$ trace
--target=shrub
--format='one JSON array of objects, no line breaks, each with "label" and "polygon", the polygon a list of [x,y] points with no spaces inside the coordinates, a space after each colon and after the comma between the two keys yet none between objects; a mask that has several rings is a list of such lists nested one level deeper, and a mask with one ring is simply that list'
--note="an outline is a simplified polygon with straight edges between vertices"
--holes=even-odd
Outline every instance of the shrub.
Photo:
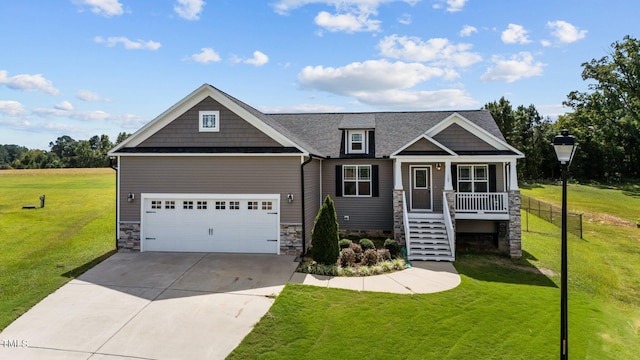
[{"label": "shrub", "polygon": [[397,258],[392,260],[393,265],[396,270],[402,270],[406,268],[406,263],[404,259],[402,258]]},{"label": "shrub", "polygon": [[361,266],[358,270],[361,276],[368,276],[373,275],[373,272],[371,267],[369,266]]},{"label": "shrub", "polygon": [[396,240],[390,239],[386,239],[384,243],[384,248],[388,250],[390,252],[391,256],[396,257],[401,254],[401,249],[399,244]]},{"label": "shrub", "polygon": [[354,265],[356,261],[356,256],[355,252],[351,249],[349,248],[345,248],[340,251],[339,262],[340,266],[345,267],[349,267]]},{"label": "shrub", "polygon": [[338,270],[338,276],[344,276],[349,277],[356,276],[357,274],[357,272],[355,268],[353,267],[339,267]]},{"label": "shrub", "polygon": [[313,251],[312,252],[313,259],[320,264],[332,265],[336,263],[339,255],[338,240],[339,242],[338,228],[338,224],[336,220],[336,214],[333,202],[329,196],[327,195],[316,217],[311,235]]},{"label": "shrub", "polygon": [[387,249],[378,249],[377,251],[379,260],[382,261],[391,260],[391,255],[389,250]]},{"label": "shrub", "polygon": [[351,243],[349,248],[354,251],[356,259],[356,263],[357,263],[361,262],[363,254],[363,250],[361,246],[360,245],[355,243]]},{"label": "shrub", "polygon": [[342,249],[349,248],[352,243],[352,241],[348,239],[341,239],[338,243],[340,249]]},{"label": "shrub", "polygon": [[394,270],[395,270],[394,265],[392,261],[384,261],[380,263],[380,264],[383,269],[384,272],[390,272]]},{"label": "shrub", "polygon": [[364,253],[363,255],[362,262],[364,265],[369,265],[369,266],[377,264],[379,260],[378,256],[378,252],[374,249],[367,249]]},{"label": "shrub", "polygon": [[365,250],[365,251],[369,249],[375,249],[375,246],[373,242],[369,239],[364,238],[359,241],[360,246]]}]

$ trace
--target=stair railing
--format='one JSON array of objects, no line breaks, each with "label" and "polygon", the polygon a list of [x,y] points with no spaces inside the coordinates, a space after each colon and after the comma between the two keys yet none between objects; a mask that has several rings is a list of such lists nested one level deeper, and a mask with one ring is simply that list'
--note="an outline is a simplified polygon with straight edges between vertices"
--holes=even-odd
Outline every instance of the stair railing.
[{"label": "stair railing", "polygon": [[405,244],[407,251],[407,256],[411,255],[410,236],[409,222],[407,206],[406,197],[404,190],[402,193],[403,207],[403,220],[405,239]]},{"label": "stair railing", "polygon": [[443,209],[444,221],[446,229],[448,240],[450,247],[452,256],[455,260],[455,236],[454,232],[452,219],[447,198],[446,193],[447,192],[443,192]]}]

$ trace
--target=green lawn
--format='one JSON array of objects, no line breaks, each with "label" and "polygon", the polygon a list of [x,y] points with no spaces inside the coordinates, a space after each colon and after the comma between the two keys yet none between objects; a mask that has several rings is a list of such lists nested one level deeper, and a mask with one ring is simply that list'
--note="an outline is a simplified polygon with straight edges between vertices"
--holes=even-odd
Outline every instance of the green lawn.
[{"label": "green lawn", "polygon": [[[0,330],[46,296],[87,269],[115,249],[115,172],[111,169],[62,169],[58,170],[32,170],[0,171],[0,267]],[[40,205],[39,196],[46,195],[45,208],[23,211],[22,205]]]},{"label": "green lawn", "polygon": [[[287,285],[268,313],[230,356],[231,359],[261,358],[269,359],[294,358],[324,359],[341,358],[426,359],[555,359],[559,353],[559,304],[560,232],[557,227],[530,216],[530,232],[523,234],[524,258],[518,261],[496,256],[460,254],[455,264],[463,279],[458,288],[443,293],[423,295],[400,295],[376,293],[363,293],[298,285]],[[572,359],[631,359],[640,354],[640,228],[615,225],[600,220],[585,223],[584,241],[569,234],[569,352]],[[621,217],[629,209],[638,213],[640,209],[638,198],[620,193],[616,201],[625,202],[624,206],[600,204],[601,199],[608,199],[612,196],[609,189],[588,188],[581,195],[581,206],[590,209],[611,209],[610,215]]]}]

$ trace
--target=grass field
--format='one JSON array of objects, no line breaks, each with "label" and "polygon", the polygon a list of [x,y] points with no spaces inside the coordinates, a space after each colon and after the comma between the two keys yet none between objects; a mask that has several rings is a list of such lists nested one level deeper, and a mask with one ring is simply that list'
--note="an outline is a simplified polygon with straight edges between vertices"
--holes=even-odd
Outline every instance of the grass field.
[{"label": "grass field", "polygon": [[[103,256],[115,249],[115,172],[111,169],[59,169],[55,170],[0,170],[0,274],[0,330],[46,296],[84,271]],[[46,195],[44,208],[23,210],[22,205],[40,205],[39,195]]]},{"label": "grass field", "polygon": [[[261,358],[270,359],[293,358],[323,359],[336,358],[433,359],[555,359],[559,353],[559,305],[560,233],[559,228],[530,216],[530,232],[523,234],[524,258],[518,261],[496,256],[467,254],[459,255],[455,264],[462,277],[462,283],[458,288],[442,293],[426,295],[402,295],[354,292],[297,285],[287,285],[269,312],[231,355],[231,359]],[[632,194],[625,194],[619,190],[580,187],[579,197],[572,188],[568,191],[572,199],[580,198],[580,202],[570,203],[569,207],[577,211],[588,210],[595,217],[585,223],[585,240],[569,235],[569,351],[571,359],[635,359],[640,351],[640,229],[628,225],[620,225],[616,219],[629,217],[627,211],[640,212],[640,200]],[[527,195],[540,197],[552,202],[558,187],[536,187],[535,191],[523,190]],[[601,204],[611,198],[616,204]]]}]

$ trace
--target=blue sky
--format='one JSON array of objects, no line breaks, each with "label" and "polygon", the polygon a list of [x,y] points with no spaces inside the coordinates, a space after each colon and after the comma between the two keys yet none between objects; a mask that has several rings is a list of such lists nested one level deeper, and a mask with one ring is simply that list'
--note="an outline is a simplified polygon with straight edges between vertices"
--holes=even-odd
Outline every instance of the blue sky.
[{"label": "blue sky", "polygon": [[317,112],[476,109],[504,95],[514,105],[534,105],[544,115],[554,118],[568,110],[560,105],[570,91],[588,89],[581,77],[581,63],[607,55],[610,44],[626,35],[638,37],[637,15],[640,11],[639,1],[551,0],[526,1],[476,0],[283,0],[261,1],[207,0],[26,0],[0,2],[0,109],[0,144],[15,144],[48,150],[48,143],[65,134],[79,140],[105,133],[114,140],[120,131],[133,132],[206,82],[265,112]]}]

